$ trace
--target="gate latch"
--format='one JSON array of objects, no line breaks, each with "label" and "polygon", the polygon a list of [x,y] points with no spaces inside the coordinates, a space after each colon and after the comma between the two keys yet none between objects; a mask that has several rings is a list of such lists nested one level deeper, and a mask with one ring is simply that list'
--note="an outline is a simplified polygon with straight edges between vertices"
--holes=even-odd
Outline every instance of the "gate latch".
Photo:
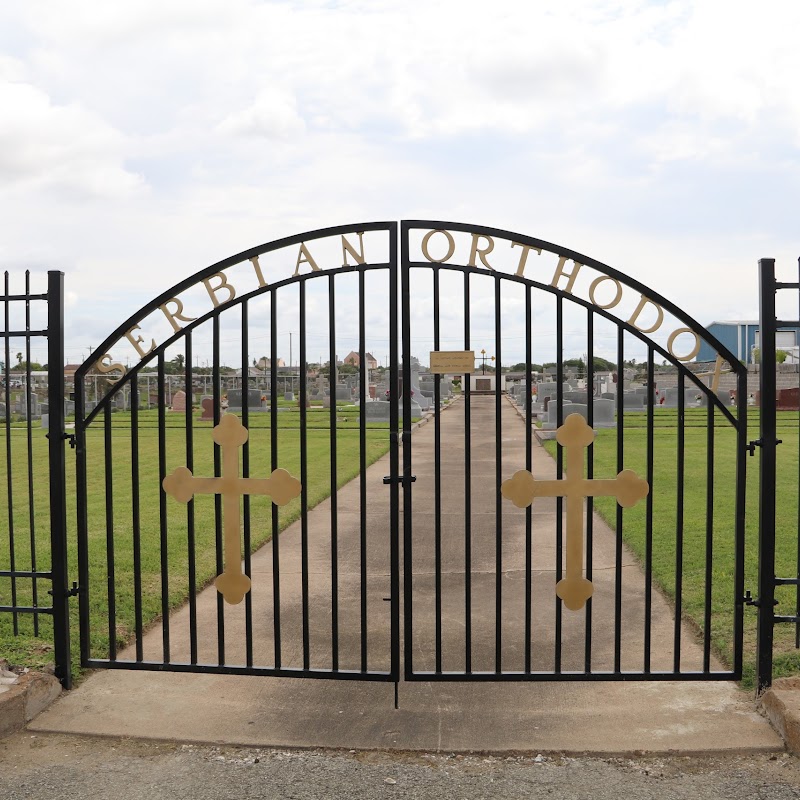
[{"label": "gate latch", "polygon": [[[77,596],[81,592],[77,582],[73,581],[72,588],[65,591],[64,596],[66,598]],[[53,596],[53,591],[49,589],[48,594]]]},{"label": "gate latch", "polygon": [[[387,485],[395,483],[399,483],[404,484],[406,479],[402,476],[394,476],[390,475],[383,478],[383,483]],[[410,483],[416,482],[416,476],[412,475],[409,479]]]}]

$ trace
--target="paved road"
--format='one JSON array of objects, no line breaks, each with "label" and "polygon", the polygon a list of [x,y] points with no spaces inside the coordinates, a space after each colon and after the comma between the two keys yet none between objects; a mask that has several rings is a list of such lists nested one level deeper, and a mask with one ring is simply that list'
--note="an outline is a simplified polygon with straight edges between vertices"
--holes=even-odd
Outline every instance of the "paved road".
[{"label": "paved road", "polygon": [[333,798],[410,798],[452,800],[557,798],[564,800],[617,800],[621,797],[666,800],[753,800],[757,798],[787,800],[800,797],[800,763],[787,754],[702,757],[575,758],[535,755],[501,758],[477,755],[437,755],[269,750],[165,744],[144,741],[23,733],[0,742],[0,796],[5,800],[181,800],[251,800],[256,798],[314,800]]}]

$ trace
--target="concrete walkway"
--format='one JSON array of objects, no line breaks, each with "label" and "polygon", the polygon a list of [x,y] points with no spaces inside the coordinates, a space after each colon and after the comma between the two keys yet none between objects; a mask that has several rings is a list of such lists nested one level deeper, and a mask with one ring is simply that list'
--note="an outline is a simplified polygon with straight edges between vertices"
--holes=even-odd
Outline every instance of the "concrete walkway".
[{"label": "concrete walkway", "polygon": [[[114,670],[96,673],[31,723],[30,730],[244,745],[440,751],[546,751],[603,753],[780,750],[783,744],[747,695],[730,682],[626,682],[400,683],[400,710],[394,710],[392,684]],[[497,593],[494,483],[495,398],[475,396],[472,402],[472,669],[493,670],[497,653],[494,632]],[[441,413],[442,541],[442,667],[462,671],[465,663],[464,496],[464,403],[459,401]],[[429,670],[435,666],[434,424],[428,422],[413,434],[413,543],[412,568],[414,669]],[[368,524],[368,662],[371,669],[388,668],[389,603],[388,492],[381,480],[389,471],[386,457],[367,470]],[[525,514],[503,501],[500,658],[504,671],[524,668]],[[360,664],[359,481],[355,480],[338,493],[340,664],[352,668]],[[554,665],[555,501],[540,499],[534,504],[532,666],[549,671]],[[309,614],[310,666],[330,667],[330,500],[309,513]],[[592,669],[612,670],[614,647],[614,534],[594,516]],[[300,527],[297,523],[280,536],[282,651],[284,665],[302,666],[300,627]],[[622,670],[642,668],[643,577],[631,554],[623,552],[621,651]],[[268,545],[253,557],[254,663],[272,663],[272,548]],[[525,426],[505,397],[501,405],[503,478],[525,466]],[[671,669],[674,621],[667,601],[654,595],[652,669]],[[586,636],[584,612],[563,612],[562,670],[583,670]],[[198,597],[200,660],[216,660],[216,593],[212,588]],[[238,606],[225,612],[226,654],[230,663],[242,663],[244,615]],[[176,661],[188,658],[188,610],[182,609],[171,618],[171,656]],[[703,655],[691,637],[683,634],[681,668],[698,669]],[[538,444],[533,444],[534,475],[553,477],[554,462]],[[162,658],[160,628],[145,639],[145,656]]]}]

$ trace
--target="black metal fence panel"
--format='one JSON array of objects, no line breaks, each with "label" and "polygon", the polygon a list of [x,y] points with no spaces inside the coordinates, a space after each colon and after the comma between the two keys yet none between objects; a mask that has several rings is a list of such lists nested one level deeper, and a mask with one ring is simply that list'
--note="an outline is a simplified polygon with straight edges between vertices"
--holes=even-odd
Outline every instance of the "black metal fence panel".
[{"label": "black metal fence panel", "polygon": [[[3,296],[2,359],[2,398],[0,412],[3,439],[2,478],[5,508],[0,524],[0,637],[30,636],[52,642],[55,673],[65,687],[70,688],[71,678],[67,577],[66,489],[64,447],[66,438],[64,414],[63,293],[63,274],[50,271],[45,292],[32,292],[30,271],[25,272],[23,292],[12,286],[10,273],[4,272]],[[32,354],[46,355],[46,365],[35,361]]]},{"label": "black metal fence panel", "polygon": [[[748,445],[752,454],[759,453],[759,551],[758,598],[747,597],[747,602],[758,609],[756,687],[760,693],[772,684],[776,649],[785,650],[783,635],[774,626],[791,624],[794,628],[793,646],[800,647],[800,505],[798,501],[800,482],[799,439],[795,432],[800,430],[800,390],[794,377],[788,398],[779,400],[777,337],[778,329],[800,326],[800,260],[798,264],[798,281],[777,281],[775,259],[759,259],[760,306],[759,311],[759,404],[760,417],[759,438]],[[797,311],[797,319],[782,319],[777,317],[776,300],[780,291],[797,299],[789,306]]]}]

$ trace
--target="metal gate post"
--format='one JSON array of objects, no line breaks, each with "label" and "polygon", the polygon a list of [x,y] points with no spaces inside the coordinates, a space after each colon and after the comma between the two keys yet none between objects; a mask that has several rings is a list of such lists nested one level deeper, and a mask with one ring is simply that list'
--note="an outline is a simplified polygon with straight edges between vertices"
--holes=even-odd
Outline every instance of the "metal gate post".
[{"label": "metal gate post", "polygon": [[759,305],[760,369],[760,443],[759,520],[759,570],[757,644],[756,689],[759,694],[772,684],[775,578],[776,467],[776,334],[775,300],[776,296],[775,259],[759,259],[760,300]]},{"label": "metal gate post", "polygon": [[64,358],[63,273],[59,271],[48,271],[48,330],[49,482],[52,591],[54,657],[56,676],[65,688],[70,689],[72,684],[69,609],[67,546],[65,468],[65,441]]}]

